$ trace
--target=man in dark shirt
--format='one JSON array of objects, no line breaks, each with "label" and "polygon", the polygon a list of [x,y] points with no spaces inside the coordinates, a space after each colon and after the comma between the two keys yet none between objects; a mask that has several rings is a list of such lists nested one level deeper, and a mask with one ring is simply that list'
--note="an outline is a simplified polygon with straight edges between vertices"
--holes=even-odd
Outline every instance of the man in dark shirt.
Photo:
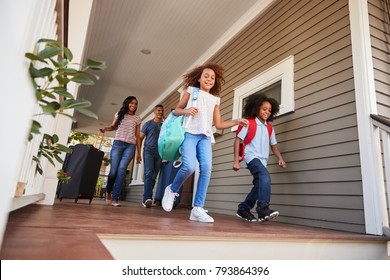
[{"label": "man in dark shirt", "polygon": [[154,118],[145,123],[142,127],[140,136],[142,144],[142,140],[146,137],[144,145],[143,155],[144,167],[144,188],[143,201],[142,205],[147,208],[151,207],[153,203],[153,190],[156,180],[156,178],[160,170],[161,166],[162,160],[159,155],[158,150],[158,140],[161,127],[163,120],[163,115],[164,111],[163,106],[159,104],[155,106],[154,114]]}]

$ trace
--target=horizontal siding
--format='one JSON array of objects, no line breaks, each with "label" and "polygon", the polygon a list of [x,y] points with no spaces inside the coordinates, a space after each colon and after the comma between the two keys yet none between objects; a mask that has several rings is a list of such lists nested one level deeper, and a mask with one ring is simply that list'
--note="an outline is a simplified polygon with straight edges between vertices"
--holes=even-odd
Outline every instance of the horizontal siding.
[{"label": "horizontal siding", "polygon": [[[364,220],[360,163],[357,128],[350,34],[348,1],[306,1],[276,1],[248,27],[214,57],[213,61],[222,64],[225,68],[225,83],[221,96],[221,115],[224,120],[231,119],[234,93],[234,89],[290,55],[294,55],[294,72],[295,112],[276,118],[273,124],[276,132],[279,147],[288,165],[287,169],[278,168],[276,156],[271,155],[268,167],[272,180],[272,206],[281,212],[280,222],[359,232],[364,232]],[[234,133],[224,130],[223,135],[216,138],[216,143],[213,147],[213,170],[205,206],[212,212],[234,215],[238,205],[244,198],[252,186],[252,177],[246,168],[235,173],[232,169]]]},{"label": "horizontal siding", "polygon": [[390,33],[389,16],[388,12],[390,7],[386,7],[386,1],[380,0],[369,0],[369,19],[371,36],[371,40],[373,60],[376,94],[378,114],[390,118],[390,41]]},{"label": "horizontal siding", "polygon": [[164,117],[166,118],[169,114],[171,111],[171,109],[175,109],[180,99],[180,93],[176,92],[173,94],[172,94],[164,100],[161,104],[163,105],[164,109]]}]

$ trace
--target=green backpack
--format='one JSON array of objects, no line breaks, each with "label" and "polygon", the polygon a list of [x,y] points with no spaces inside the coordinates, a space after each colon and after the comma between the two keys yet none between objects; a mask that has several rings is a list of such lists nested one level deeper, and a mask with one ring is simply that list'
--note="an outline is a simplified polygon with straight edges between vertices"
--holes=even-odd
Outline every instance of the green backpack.
[{"label": "green backpack", "polygon": [[173,161],[177,160],[181,155],[179,149],[184,139],[184,134],[186,129],[182,127],[184,116],[175,116],[173,112],[171,112],[163,123],[161,128],[159,137],[158,142],[158,151],[160,156],[162,160]]},{"label": "green backpack", "polygon": [[[158,141],[158,150],[160,157],[164,160],[170,161],[174,161],[179,159],[181,155],[179,148],[184,140],[184,136],[186,129],[183,125],[184,116],[176,116],[172,111],[164,121],[161,128]],[[192,95],[193,101],[197,100],[197,97],[199,93],[199,88],[194,88]]]}]

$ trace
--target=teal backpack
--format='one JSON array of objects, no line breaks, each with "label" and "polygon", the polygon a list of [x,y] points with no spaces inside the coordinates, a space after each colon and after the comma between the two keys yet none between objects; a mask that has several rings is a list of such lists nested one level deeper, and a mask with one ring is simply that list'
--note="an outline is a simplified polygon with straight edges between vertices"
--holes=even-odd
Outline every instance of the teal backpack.
[{"label": "teal backpack", "polygon": [[[164,121],[161,128],[158,141],[158,150],[160,157],[164,160],[170,161],[174,161],[179,159],[181,155],[179,148],[184,140],[184,136],[186,129],[183,125],[184,116],[176,116],[172,111]],[[199,92],[199,88],[194,88],[192,95],[193,101],[197,100],[197,97]]]},{"label": "teal backpack", "polygon": [[161,128],[159,137],[158,142],[158,151],[160,156],[162,160],[173,161],[177,160],[181,155],[179,151],[180,146],[184,139],[184,134],[186,129],[182,125],[184,116],[175,116],[173,112],[171,112],[163,123]]}]

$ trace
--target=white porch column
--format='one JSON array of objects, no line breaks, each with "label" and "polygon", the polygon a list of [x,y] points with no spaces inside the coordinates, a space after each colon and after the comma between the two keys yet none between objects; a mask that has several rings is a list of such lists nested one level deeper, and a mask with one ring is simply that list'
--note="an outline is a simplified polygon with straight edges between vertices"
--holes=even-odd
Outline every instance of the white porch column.
[{"label": "white porch column", "polygon": [[380,141],[378,129],[374,130],[370,120],[370,114],[377,114],[377,108],[374,75],[371,46],[367,0],[349,0],[350,20],[352,47],[352,51],[354,78],[359,142],[361,167],[363,191],[365,221],[366,233],[371,234],[382,235],[383,231],[383,226],[388,225],[385,193],[384,180],[381,170],[382,166],[380,155]]}]

